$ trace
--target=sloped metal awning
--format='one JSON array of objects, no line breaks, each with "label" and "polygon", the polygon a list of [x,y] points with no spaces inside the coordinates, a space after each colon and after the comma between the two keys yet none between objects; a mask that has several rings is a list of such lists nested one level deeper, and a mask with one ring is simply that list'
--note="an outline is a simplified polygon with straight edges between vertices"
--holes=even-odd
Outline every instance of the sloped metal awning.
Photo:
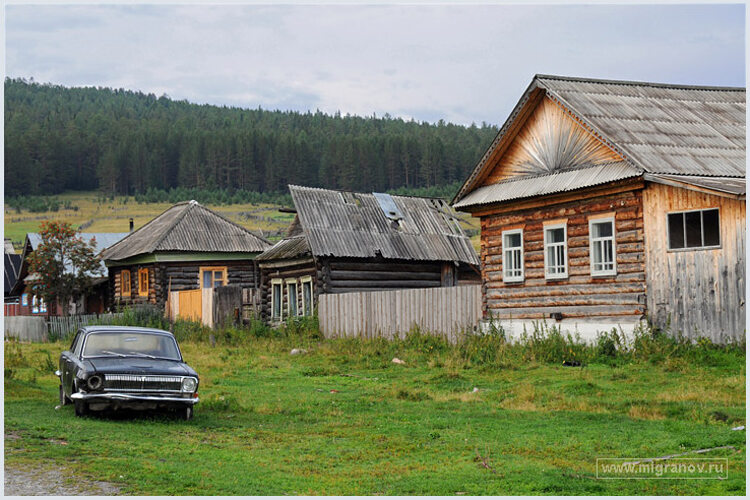
[{"label": "sloped metal awning", "polygon": [[467,207],[476,206],[575,190],[598,185],[642,175],[640,170],[625,162],[616,162],[585,168],[555,172],[545,175],[510,179],[476,189],[454,204],[454,208],[459,210]]}]

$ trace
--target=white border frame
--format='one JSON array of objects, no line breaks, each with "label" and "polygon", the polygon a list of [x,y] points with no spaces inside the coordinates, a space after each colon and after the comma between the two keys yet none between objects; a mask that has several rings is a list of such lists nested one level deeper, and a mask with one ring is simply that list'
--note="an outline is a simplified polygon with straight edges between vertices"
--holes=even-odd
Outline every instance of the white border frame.
[{"label": "white border frame", "polygon": [[300,278],[300,284],[302,291],[301,295],[302,301],[302,305],[301,316],[307,316],[306,309],[307,304],[306,304],[304,292],[304,287],[305,283],[310,283],[311,296],[310,299],[310,316],[314,315],[313,314],[314,292],[312,276],[305,276]]},{"label": "white border frame", "polygon": [[[617,275],[617,262],[616,235],[615,218],[610,216],[611,217],[593,218],[589,218],[589,254],[590,272],[591,276],[613,276]],[[593,232],[592,230],[593,224],[605,223],[606,221],[612,224],[612,237],[607,237],[597,238],[597,241],[604,241],[611,238],[612,243],[613,269],[611,270],[607,270],[595,271],[593,262],[594,250],[593,251],[594,243]]]},{"label": "white border frame", "polygon": [[[271,279],[271,320],[283,320],[284,314],[283,300],[284,296],[284,291],[283,280],[279,278]],[[275,316],[274,312],[274,293],[275,285],[280,285],[280,292],[281,294],[280,299],[279,316]]]},{"label": "white border frame", "polygon": [[[503,283],[520,283],[524,282],[525,278],[524,246],[523,231],[522,227],[517,229],[510,229],[502,232],[501,236],[502,238],[501,244],[502,252],[503,278]],[[506,255],[505,240],[506,235],[513,235],[516,234],[520,234],[521,245],[520,250],[521,257],[520,264],[521,276],[506,276],[506,266],[505,259]],[[514,250],[520,247],[510,247]]]},{"label": "white border frame", "polygon": [[[560,223],[545,225],[543,227],[544,257],[544,271],[545,279],[549,280],[560,279],[566,279],[569,275],[569,261],[568,254],[567,231],[567,222]],[[548,274],[549,263],[548,265],[548,230],[558,229],[563,228],[564,233],[563,250],[564,248],[565,273]]]}]

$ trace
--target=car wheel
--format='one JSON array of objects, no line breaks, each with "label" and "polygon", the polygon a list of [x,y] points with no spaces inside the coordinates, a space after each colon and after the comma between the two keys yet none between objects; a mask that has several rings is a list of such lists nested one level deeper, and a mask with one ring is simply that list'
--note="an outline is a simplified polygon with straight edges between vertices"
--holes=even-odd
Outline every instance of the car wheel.
[{"label": "car wheel", "polygon": [[86,416],[89,412],[89,408],[87,403],[83,401],[75,401],[74,405],[75,407],[75,412],[76,416],[81,417]]},{"label": "car wheel", "polygon": [[186,420],[187,421],[192,420],[194,413],[193,406],[189,405],[180,410],[180,416],[182,420]]}]

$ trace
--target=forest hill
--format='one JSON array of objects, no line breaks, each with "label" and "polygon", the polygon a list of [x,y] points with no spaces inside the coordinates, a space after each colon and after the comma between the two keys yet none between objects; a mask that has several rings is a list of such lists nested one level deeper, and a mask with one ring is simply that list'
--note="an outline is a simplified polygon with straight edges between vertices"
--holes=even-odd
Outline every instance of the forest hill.
[{"label": "forest hill", "polygon": [[70,88],[6,78],[5,83],[5,196],[56,194],[65,190],[99,190],[111,194],[130,194],[178,188],[264,192],[283,192],[289,183],[364,191],[387,191],[402,187],[417,188],[450,184],[463,180],[494,138],[498,128],[487,125],[466,127],[442,122],[431,124],[386,117],[363,117],[275,111],[199,105],[144,93],[104,88]]}]

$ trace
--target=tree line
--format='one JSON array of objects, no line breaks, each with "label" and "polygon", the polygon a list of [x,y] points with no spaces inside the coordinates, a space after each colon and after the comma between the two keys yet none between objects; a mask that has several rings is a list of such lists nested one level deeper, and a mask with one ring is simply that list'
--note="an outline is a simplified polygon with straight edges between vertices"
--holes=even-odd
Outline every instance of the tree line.
[{"label": "tree line", "polygon": [[190,189],[233,192],[284,193],[288,184],[365,191],[422,190],[461,182],[471,171],[498,131],[496,127],[485,124],[466,127],[440,121],[434,124],[385,116],[364,117],[316,112],[273,111],[197,104],[127,90],[104,88],[70,88],[20,79],[5,79],[5,196],[49,195],[68,190],[99,190],[109,195],[132,195]]}]

